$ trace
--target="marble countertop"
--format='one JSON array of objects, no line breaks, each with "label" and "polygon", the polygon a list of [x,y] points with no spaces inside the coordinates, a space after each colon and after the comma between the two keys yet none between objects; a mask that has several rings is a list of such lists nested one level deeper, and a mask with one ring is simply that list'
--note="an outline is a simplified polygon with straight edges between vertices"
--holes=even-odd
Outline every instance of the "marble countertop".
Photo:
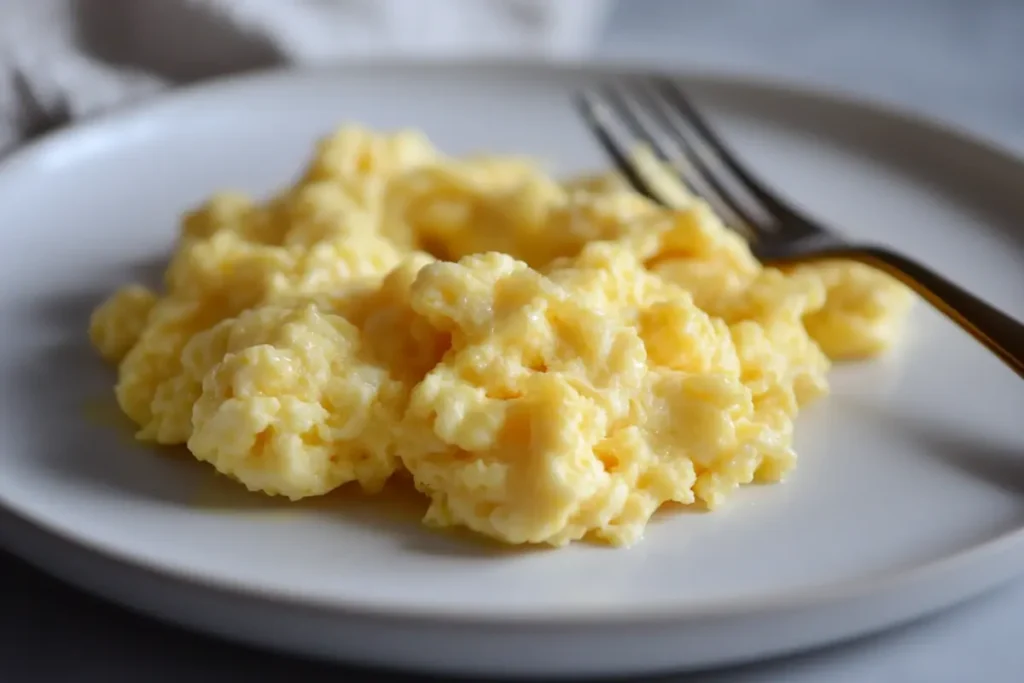
[{"label": "marble countertop", "polygon": [[[1019,0],[771,0],[630,0],[619,3],[598,52],[603,55],[684,67],[765,75],[859,94],[929,114],[1024,153],[1024,3]],[[0,552],[0,566],[6,575],[4,607],[0,614],[0,679],[15,682],[52,681],[204,681],[261,683],[337,681],[414,681],[423,679],[309,663],[213,641],[147,620],[94,600],[39,574],[14,558]],[[664,677],[660,682],[755,683],[784,680],[788,683],[916,683],[952,683],[975,679],[991,683],[1018,680],[1024,661],[1018,635],[1024,627],[1024,581],[922,623],[854,643],[778,661],[704,675]],[[46,643],[47,655],[25,644],[31,639]]]}]

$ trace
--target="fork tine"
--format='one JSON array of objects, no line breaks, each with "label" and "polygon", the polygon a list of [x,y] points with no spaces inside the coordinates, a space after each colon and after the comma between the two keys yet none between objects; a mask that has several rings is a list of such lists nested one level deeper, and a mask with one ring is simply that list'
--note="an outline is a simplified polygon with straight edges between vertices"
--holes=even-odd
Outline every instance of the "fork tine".
[{"label": "fork tine", "polygon": [[[589,93],[584,99],[588,120],[602,144],[633,186],[658,203],[665,204],[666,200],[648,178],[641,171],[632,155],[633,148],[639,143],[644,144],[662,161],[681,174],[683,182],[712,204],[719,215],[750,237],[755,235],[745,219],[732,210],[729,202],[721,197],[711,182],[691,164],[683,151],[676,148],[671,137],[660,126],[653,122],[644,107],[638,106],[634,93],[610,86],[606,86]],[[610,129],[613,122],[623,135],[618,142]]]},{"label": "fork tine", "polygon": [[574,102],[583,119],[605,151],[611,158],[618,171],[624,175],[630,185],[653,201],[662,203],[653,189],[637,170],[630,159],[628,149],[616,140],[610,128],[610,123],[607,111],[600,110],[604,103],[595,101],[591,95],[581,94],[574,97]]},{"label": "fork tine", "polygon": [[[663,101],[656,89],[649,85],[634,89],[634,95],[651,127],[667,139],[667,145],[671,151],[665,154],[672,167],[681,173],[698,179],[706,191],[698,193],[711,203],[725,219],[731,219],[736,229],[745,233],[748,238],[756,239],[759,233],[774,232],[774,220],[760,207],[752,207],[722,180],[713,168],[704,160],[685,134],[680,129],[679,122],[673,119],[671,105]],[[751,208],[762,209],[752,212]]]},{"label": "fork tine", "polygon": [[654,86],[659,93],[700,137],[703,144],[716,156],[716,161],[725,167],[744,185],[744,189],[775,215],[789,219],[794,217],[794,212],[771,193],[735,160],[735,156],[726,146],[678,85],[665,77],[654,78]]}]

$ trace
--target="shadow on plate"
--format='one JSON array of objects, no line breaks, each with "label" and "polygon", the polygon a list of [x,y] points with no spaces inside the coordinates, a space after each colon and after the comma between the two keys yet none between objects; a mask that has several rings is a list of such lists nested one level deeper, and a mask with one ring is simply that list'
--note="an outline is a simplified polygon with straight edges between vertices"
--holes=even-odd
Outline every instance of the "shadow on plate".
[{"label": "shadow on plate", "polygon": [[976,432],[967,434],[948,423],[902,412],[894,413],[891,409],[872,403],[866,399],[848,396],[843,399],[847,407],[866,415],[899,437],[924,448],[928,455],[944,465],[1012,494],[1024,496],[1024,451],[1017,445],[992,439]]},{"label": "shadow on plate", "polygon": [[1011,493],[1024,496],[1024,452],[1010,444],[987,442],[981,443],[947,427],[934,428],[926,428],[914,433],[921,443],[926,444],[937,459],[947,465]]},{"label": "shadow on plate", "polygon": [[132,425],[116,408],[111,393],[116,374],[92,350],[86,333],[90,312],[109,292],[86,291],[69,293],[47,300],[35,301],[28,312],[27,326],[43,330],[43,338],[54,341],[37,345],[17,368],[12,379],[20,401],[12,407],[21,427],[32,435],[33,465],[47,471],[47,475],[89,488],[111,489],[170,504],[181,502],[182,495],[176,487],[191,475],[172,449],[158,455],[144,457],[132,440]]}]

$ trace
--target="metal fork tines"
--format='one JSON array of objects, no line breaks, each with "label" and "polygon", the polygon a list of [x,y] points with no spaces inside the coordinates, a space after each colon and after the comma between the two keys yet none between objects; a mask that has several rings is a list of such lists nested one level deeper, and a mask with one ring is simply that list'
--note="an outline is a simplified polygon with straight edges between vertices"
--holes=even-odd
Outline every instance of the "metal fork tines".
[{"label": "metal fork tines", "polygon": [[754,255],[768,264],[838,258],[856,260],[873,266],[901,280],[989,348],[1024,378],[1024,325],[920,263],[885,246],[852,243],[803,214],[773,194],[737,160],[677,84],[666,78],[643,78],[595,87],[578,95],[576,103],[591,131],[625,178],[638,191],[660,203],[672,204],[649,166],[636,151],[645,147],[665,166],[654,171],[676,174],[687,190],[703,198],[728,225],[748,237]]},{"label": "metal fork tines", "polygon": [[771,194],[743,168],[734,162],[729,152],[678,87],[666,79],[644,79],[602,86],[578,95],[577,105],[601,144],[633,187],[657,202],[665,203],[665,199],[653,180],[637,162],[637,148],[645,148],[677,174],[686,187],[709,203],[728,225],[748,238],[755,253],[762,258],[774,256],[777,239],[789,241],[815,237],[814,242],[838,242],[838,237],[824,232],[800,218],[795,211]]}]

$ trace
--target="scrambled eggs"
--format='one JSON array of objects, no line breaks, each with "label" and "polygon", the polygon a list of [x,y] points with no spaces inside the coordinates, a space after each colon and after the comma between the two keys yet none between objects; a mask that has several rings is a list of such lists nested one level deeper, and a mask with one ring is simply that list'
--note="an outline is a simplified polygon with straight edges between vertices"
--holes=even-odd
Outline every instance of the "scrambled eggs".
[{"label": "scrambled eggs", "polygon": [[625,546],[637,540],[654,511],[667,502],[718,507],[740,484],[779,480],[794,467],[793,422],[801,406],[826,393],[830,359],[869,356],[891,344],[912,298],[902,286],[878,272],[850,262],[807,265],[785,272],[759,265],[746,244],[700,201],[679,190],[672,210],[655,205],[610,177],[555,181],[522,159],[446,158],[417,133],[378,134],[353,125],[324,140],[296,185],[260,204],[235,192],[220,194],[185,216],[162,295],[130,284],[94,311],[89,334],[100,355],[118,365],[117,400],[144,442],[186,444],[193,455],[254,491],[296,499],[321,495],[352,481],[373,492],[398,472],[406,472],[431,503],[425,522],[440,527],[463,526],[504,542],[562,544],[584,538]]}]

